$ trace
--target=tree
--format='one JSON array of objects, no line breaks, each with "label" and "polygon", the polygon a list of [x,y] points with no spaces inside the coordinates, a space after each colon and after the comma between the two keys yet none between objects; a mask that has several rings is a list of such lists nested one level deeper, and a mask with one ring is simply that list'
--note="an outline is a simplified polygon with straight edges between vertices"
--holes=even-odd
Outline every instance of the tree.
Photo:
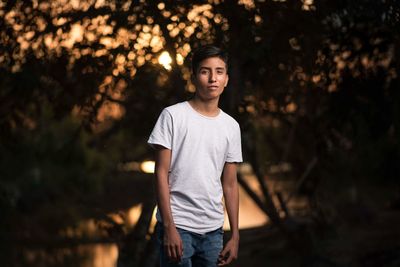
[{"label": "tree", "polygon": [[[120,163],[150,159],[152,154],[145,141],[162,107],[187,98],[194,89],[190,81],[189,54],[199,44],[214,43],[228,49],[231,58],[230,85],[220,104],[242,124],[244,156],[251,164],[263,193],[259,197],[243,179],[240,183],[269,217],[299,248],[307,237],[298,238],[289,221],[278,213],[293,195],[302,194],[308,197],[316,220],[328,224],[340,215],[335,210],[336,203],[349,201],[349,196],[343,194],[334,201],[326,197],[364,182],[371,184],[381,183],[389,187],[398,186],[399,133],[398,78],[399,7],[396,1],[357,0],[352,2],[346,1],[184,1],[167,2],[143,1],[81,1],[77,2],[51,1],[9,1],[0,3],[0,98],[3,104],[0,109],[1,153],[0,205],[5,212],[0,221],[5,231],[1,234],[11,240],[56,235],[68,225],[75,225],[84,218],[95,218],[109,222],[109,236],[136,252],[135,256],[121,260],[121,264],[137,264],[147,252],[144,235],[149,233],[149,219],[154,203],[138,192],[127,202],[114,200],[113,205],[101,201],[107,196],[113,196],[109,190],[115,184],[128,184],[127,177],[117,169]],[[132,232],[109,219],[105,214],[137,202],[145,203],[143,216]],[[272,176],[282,179],[293,179],[297,185],[294,192],[281,196],[281,207],[273,200],[275,192],[268,188],[265,180]],[[171,64],[159,65],[159,56],[166,51],[170,55]],[[142,186],[149,187],[148,176],[132,174]],[[281,169],[277,175],[270,172],[272,166]]]}]

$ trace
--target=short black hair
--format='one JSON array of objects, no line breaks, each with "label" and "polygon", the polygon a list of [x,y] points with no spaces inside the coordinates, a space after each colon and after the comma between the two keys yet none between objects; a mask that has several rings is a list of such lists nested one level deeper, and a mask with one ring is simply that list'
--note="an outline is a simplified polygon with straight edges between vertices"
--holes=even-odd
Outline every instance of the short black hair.
[{"label": "short black hair", "polygon": [[223,60],[225,63],[227,71],[228,71],[228,57],[227,53],[220,48],[213,45],[203,45],[205,46],[201,46],[195,50],[192,56],[192,62],[191,60],[192,68],[192,73],[195,75],[197,71],[201,61],[205,60],[205,59],[213,57],[217,57]]}]

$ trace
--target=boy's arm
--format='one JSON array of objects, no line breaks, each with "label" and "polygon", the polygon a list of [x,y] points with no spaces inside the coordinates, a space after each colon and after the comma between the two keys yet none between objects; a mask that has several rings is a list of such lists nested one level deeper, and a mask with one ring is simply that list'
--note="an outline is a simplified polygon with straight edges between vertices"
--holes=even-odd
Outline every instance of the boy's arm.
[{"label": "boy's arm", "polygon": [[157,146],[155,166],[156,186],[156,191],[157,197],[158,207],[161,213],[162,220],[164,231],[163,243],[165,252],[168,257],[169,258],[174,261],[180,261],[183,253],[183,248],[182,241],[174,223],[170,203],[170,195],[168,181],[168,177],[171,159],[171,150],[168,149],[161,146]]},{"label": "boy's arm", "polygon": [[238,185],[237,178],[237,163],[225,163],[222,179],[222,184],[226,208],[229,220],[232,235],[230,239],[221,253],[219,261],[219,266],[227,265],[238,257],[239,237],[238,221],[239,203]]}]

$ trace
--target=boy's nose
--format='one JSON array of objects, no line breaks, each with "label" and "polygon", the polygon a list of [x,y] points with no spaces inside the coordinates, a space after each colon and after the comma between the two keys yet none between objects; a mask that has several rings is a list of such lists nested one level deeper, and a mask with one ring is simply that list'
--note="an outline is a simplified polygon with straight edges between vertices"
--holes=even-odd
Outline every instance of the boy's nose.
[{"label": "boy's nose", "polygon": [[212,82],[216,81],[216,76],[214,72],[211,72],[210,74],[209,81]]}]

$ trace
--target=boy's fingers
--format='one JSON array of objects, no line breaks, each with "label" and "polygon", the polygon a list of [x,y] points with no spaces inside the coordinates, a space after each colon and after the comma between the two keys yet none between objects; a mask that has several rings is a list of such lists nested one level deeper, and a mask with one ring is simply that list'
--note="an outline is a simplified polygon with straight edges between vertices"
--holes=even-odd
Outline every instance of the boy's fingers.
[{"label": "boy's fingers", "polygon": [[181,256],[183,256],[183,242],[184,241],[180,240],[180,248]]},{"label": "boy's fingers", "polygon": [[169,247],[170,253],[170,259],[174,261],[177,260],[177,255],[176,251],[174,247]]},{"label": "boy's fingers", "polygon": [[226,249],[228,248],[224,248],[221,252],[220,254],[220,258],[224,258],[225,257],[228,250]]},{"label": "boy's fingers", "polygon": [[218,266],[225,266],[227,263],[225,259],[221,259],[220,261],[219,259]]},{"label": "boy's fingers", "polygon": [[169,259],[172,259],[173,257],[173,251],[172,250],[168,245],[167,250],[168,248],[167,252],[168,251],[167,255]]},{"label": "boy's fingers", "polygon": [[233,260],[233,258],[231,254],[226,260],[225,263],[226,265],[230,264]]},{"label": "boy's fingers", "polygon": [[182,254],[181,253],[181,249],[179,245],[176,245],[174,249],[174,250],[176,257],[175,259],[178,261],[182,260],[181,259]]},{"label": "boy's fingers", "polygon": [[178,252],[179,258],[182,258],[183,256],[183,247],[181,243],[178,247]]},{"label": "boy's fingers", "polygon": [[219,258],[219,262],[218,266],[223,266],[227,264],[227,252],[229,252],[225,249],[220,253]]}]

